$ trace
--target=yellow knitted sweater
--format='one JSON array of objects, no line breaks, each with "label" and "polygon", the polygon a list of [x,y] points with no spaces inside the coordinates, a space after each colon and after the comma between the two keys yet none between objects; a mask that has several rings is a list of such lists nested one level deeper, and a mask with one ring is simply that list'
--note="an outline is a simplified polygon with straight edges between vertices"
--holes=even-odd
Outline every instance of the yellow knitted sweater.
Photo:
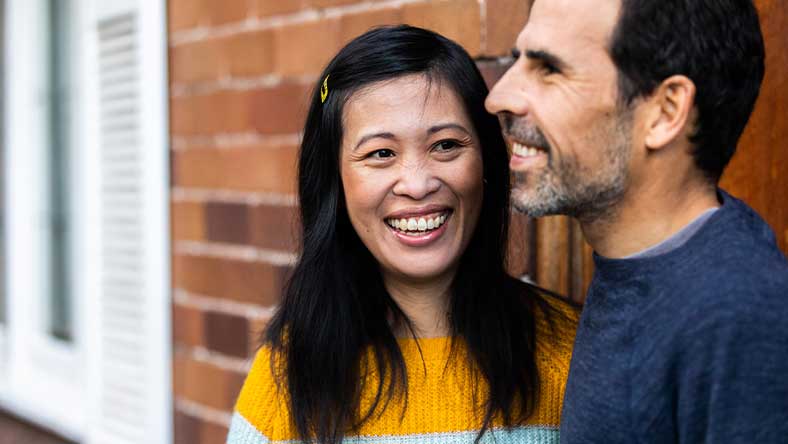
[{"label": "yellow knitted sweater", "polygon": [[[464,347],[460,346],[460,352],[449,361],[450,338],[431,338],[415,340],[411,339],[399,339],[408,374],[407,408],[403,411],[404,396],[394,396],[382,413],[373,415],[356,431],[345,436],[343,443],[435,443],[473,443],[482,424],[484,409],[482,396],[474,396],[472,389],[475,376],[469,366]],[[493,428],[485,434],[482,443],[558,444],[558,426],[577,319],[577,311],[558,299],[547,298],[558,313],[549,324],[542,316],[537,317],[537,345],[536,354],[540,380],[539,397],[535,412],[524,425],[508,429],[502,428],[500,419],[494,420]],[[258,352],[238,399],[226,444],[299,443],[297,433],[290,417],[286,395],[277,384],[271,370],[271,350],[265,347]],[[365,384],[371,393],[362,393],[361,406],[363,412],[368,409],[377,388],[377,380],[373,372],[371,384]]]}]

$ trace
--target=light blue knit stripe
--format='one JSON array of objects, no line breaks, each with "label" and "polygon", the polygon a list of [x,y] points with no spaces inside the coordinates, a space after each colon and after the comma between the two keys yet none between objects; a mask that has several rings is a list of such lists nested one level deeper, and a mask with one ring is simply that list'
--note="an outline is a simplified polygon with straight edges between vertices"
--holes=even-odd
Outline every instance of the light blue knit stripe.
[{"label": "light blue knit stripe", "polygon": [[[346,437],[342,442],[350,444],[473,444],[477,432],[463,431],[465,432],[455,432],[403,435]],[[514,428],[510,431],[503,429],[496,429],[486,433],[480,442],[484,444],[559,444],[559,433],[557,427],[543,426],[527,426]],[[226,444],[297,444],[301,441],[294,440],[272,441],[261,433],[236,411],[233,415],[229,433]]]}]

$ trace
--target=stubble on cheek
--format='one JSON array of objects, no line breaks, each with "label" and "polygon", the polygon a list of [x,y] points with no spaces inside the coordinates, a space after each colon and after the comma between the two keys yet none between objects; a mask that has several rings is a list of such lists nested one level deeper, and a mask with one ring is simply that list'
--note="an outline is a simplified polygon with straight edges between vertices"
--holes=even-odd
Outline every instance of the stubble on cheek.
[{"label": "stubble on cheek", "polygon": [[601,128],[599,134],[589,140],[586,146],[596,146],[596,141],[605,140],[600,147],[599,157],[604,161],[595,167],[582,166],[573,158],[556,159],[550,154],[547,166],[537,171],[514,172],[514,188],[512,192],[513,205],[519,210],[533,217],[558,214],[568,215],[582,220],[591,221],[609,215],[622,197],[627,187],[628,180],[627,167],[630,154],[629,143],[631,135],[631,121],[629,115],[624,114],[605,127]]}]

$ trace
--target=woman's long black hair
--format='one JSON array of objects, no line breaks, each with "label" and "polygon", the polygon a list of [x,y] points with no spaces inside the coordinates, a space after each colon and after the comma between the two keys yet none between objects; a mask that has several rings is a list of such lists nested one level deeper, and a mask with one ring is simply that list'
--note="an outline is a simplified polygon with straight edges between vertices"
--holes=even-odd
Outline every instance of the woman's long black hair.
[{"label": "woman's long black hair", "polygon": [[[303,250],[286,287],[281,305],[263,338],[273,351],[272,365],[287,392],[291,415],[302,441],[336,444],[391,400],[407,391],[407,375],[401,351],[392,329],[392,321],[410,327],[410,321],[385,289],[377,262],[354,232],[345,207],[339,165],[343,107],[349,97],[365,85],[406,75],[422,74],[432,81],[443,82],[459,95],[482,144],[484,186],[481,215],[472,238],[462,257],[451,290],[449,322],[452,336],[466,346],[471,366],[479,371],[489,391],[480,439],[497,414],[507,426],[520,424],[533,412],[539,380],[534,356],[535,344],[534,309],[542,305],[533,289],[519,285],[504,272],[509,219],[509,180],[508,157],[497,119],[486,112],[483,105],[488,90],[473,60],[459,45],[433,32],[404,25],[374,29],[353,40],[338,53],[322,73],[312,96],[300,152],[298,178]],[[369,352],[374,359],[368,361],[380,375],[374,404],[368,411],[360,411],[359,400],[364,384],[362,364]]]}]

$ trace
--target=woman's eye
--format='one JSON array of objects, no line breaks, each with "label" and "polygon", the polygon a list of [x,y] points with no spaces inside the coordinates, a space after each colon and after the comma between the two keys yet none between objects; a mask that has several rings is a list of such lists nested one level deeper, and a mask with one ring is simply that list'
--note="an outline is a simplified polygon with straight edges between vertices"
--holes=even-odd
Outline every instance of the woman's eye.
[{"label": "woman's eye", "polygon": [[394,152],[392,150],[388,149],[380,149],[372,152],[367,156],[374,159],[382,159],[389,158],[394,156]]},{"label": "woman's eye", "polygon": [[434,148],[439,151],[448,151],[453,149],[459,146],[458,142],[454,140],[444,140],[437,142],[434,146]]}]

